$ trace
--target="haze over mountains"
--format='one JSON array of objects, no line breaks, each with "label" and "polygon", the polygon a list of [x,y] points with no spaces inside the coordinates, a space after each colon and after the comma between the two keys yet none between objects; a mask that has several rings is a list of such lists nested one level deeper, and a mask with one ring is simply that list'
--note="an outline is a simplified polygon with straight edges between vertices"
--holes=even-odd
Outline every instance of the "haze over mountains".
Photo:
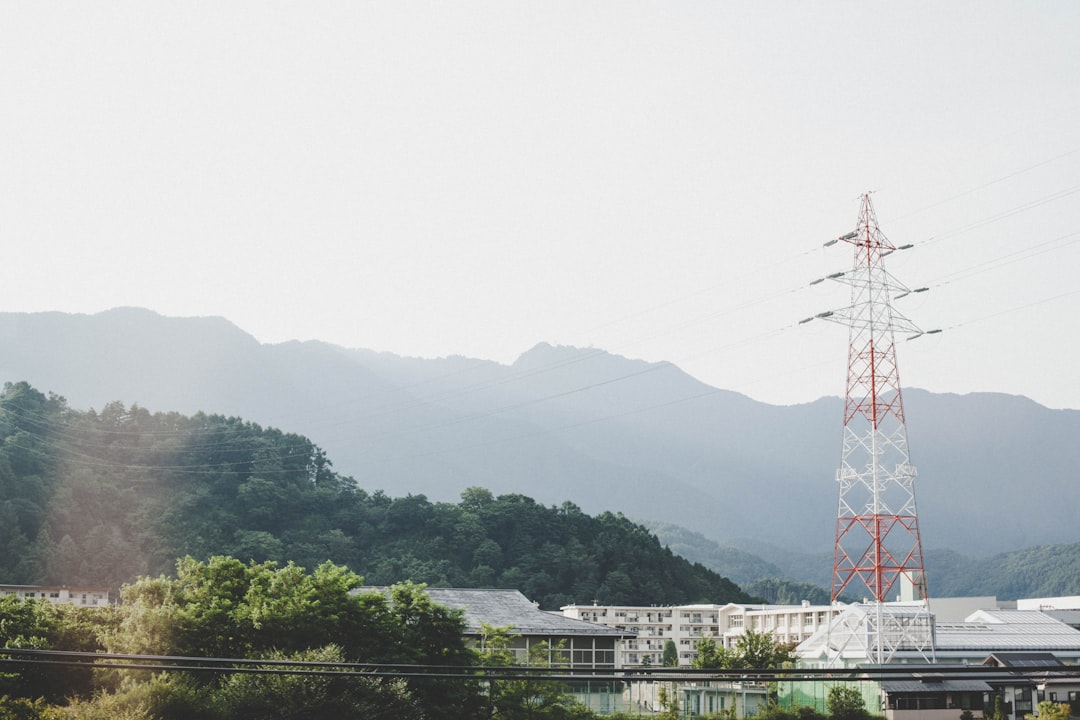
[{"label": "haze over mountains", "polygon": [[[772,406],[699,382],[672,365],[631,360],[598,350],[536,345],[510,366],[460,357],[426,360],[312,342],[265,345],[221,318],[167,318],[146,310],[127,308],[91,315],[0,313],[0,380],[19,381],[65,396],[72,407],[99,409],[109,402],[136,403],[153,411],[223,413],[305,435],[325,449],[338,471],[353,476],[362,487],[395,495],[424,493],[432,500],[454,500],[469,485],[526,494],[548,505],[570,500],[590,514],[611,509],[642,520],[678,524],[718,541],[753,548],[765,543],[819,553],[831,547],[836,508],[835,471],[840,451],[842,400],[835,396],[804,405]],[[1080,505],[1076,468],[1080,466],[1080,410],[1051,410],[1022,397],[985,393],[959,396],[904,389],[911,454],[920,475],[916,489],[924,547],[980,556],[1033,545],[1077,541],[1074,508]]]}]

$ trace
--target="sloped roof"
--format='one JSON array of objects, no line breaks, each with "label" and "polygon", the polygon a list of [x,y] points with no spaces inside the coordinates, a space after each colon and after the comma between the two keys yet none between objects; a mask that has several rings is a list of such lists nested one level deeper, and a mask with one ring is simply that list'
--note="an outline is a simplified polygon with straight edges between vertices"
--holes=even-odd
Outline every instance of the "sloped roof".
[{"label": "sloped roof", "polygon": [[1080,651],[1080,632],[1045,613],[1035,610],[981,610],[972,614],[963,623],[938,623],[937,628],[937,650],[974,650],[991,652],[1029,652]]},{"label": "sloped roof", "polygon": [[[1063,652],[1071,655],[1080,654],[1080,632],[1045,613],[1035,610],[978,610],[962,622],[937,622],[935,626],[935,652],[948,654],[989,655],[993,653],[1038,652]],[[853,619],[866,615],[865,608],[853,605],[849,607],[828,626],[822,627],[795,649],[802,657],[817,657],[824,651],[827,639],[832,636],[829,644],[834,647],[843,647],[846,641],[843,635],[852,633]]]},{"label": "sloped roof", "polygon": [[1043,609],[1042,612],[1072,627],[1076,628],[1080,627],[1080,610],[1072,609],[1061,610],[1053,609]]},{"label": "sloped roof", "polygon": [[993,687],[985,681],[973,679],[944,679],[925,678],[909,680],[882,680],[880,684],[883,690],[888,693],[899,694],[924,694],[946,692],[985,692],[992,691]]},{"label": "sloped roof", "polygon": [[[542,610],[517,590],[504,589],[434,588],[425,589],[432,602],[449,607],[463,610],[467,634],[475,634],[480,632],[482,624],[498,627],[511,627],[515,633],[522,635],[562,636],[573,635],[583,635],[609,637],[634,637],[632,633]],[[359,588],[357,592],[386,589],[385,588]]]},{"label": "sloped roof", "polygon": [[1061,667],[1065,664],[1051,652],[999,652],[991,654],[983,664],[1001,667],[1025,668],[1048,667]]},{"label": "sloped roof", "polygon": [[[865,633],[865,625],[871,605],[858,603],[853,603],[844,607],[841,612],[822,625],[807,638],[797,645],[795,652],[797,656],[807,658],[816,657],[839,648],[859,646],[859,641],[852,644],[852,640]],[[909,616],[923,612],[921,604],[905,603],[887,603],[885,607],[887,612],[897,617]],[[858,660],[858,654],[852,654],[849,659]]]}]

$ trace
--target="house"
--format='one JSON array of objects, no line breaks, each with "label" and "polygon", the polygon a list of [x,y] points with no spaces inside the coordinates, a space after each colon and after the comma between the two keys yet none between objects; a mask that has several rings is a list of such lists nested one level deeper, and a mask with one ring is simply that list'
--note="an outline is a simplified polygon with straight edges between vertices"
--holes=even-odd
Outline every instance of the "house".
[{"label": "house", "polygon": [[993,692],[993,686],[985,680],[973,677],[951,676],[947,673],[952,666],[935,664],[931,670],[926,672],[915,671],[910,678],[884,679],[880,681],[881,702],[886,720],[957,720],[962,712],[966,710],[976,715],[983,714],[985,704]]},{"label": "house", "polygon": [[1059,657],[1049,652],[998,652],[991,654],[982,664],[986,666],[1011,671],[1007,676],[991,681],[995,691],[1002,699],[1002,709],[1011,720],[1021,720],[1024,716],[1035,712],[1039,702],[1044,701],[1070,704],[1070,715],[1080,715],[1080,680]]}]

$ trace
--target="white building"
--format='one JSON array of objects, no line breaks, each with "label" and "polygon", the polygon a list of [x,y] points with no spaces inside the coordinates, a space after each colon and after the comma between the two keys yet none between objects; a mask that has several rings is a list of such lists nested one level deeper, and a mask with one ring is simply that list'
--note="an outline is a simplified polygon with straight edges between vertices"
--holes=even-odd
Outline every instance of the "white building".
[{"label": "white building", "polygon": [[37,600],[54,604],[68,604],[87,607],[106,607],[110,605],[110,594],[107,588],[83,586],[48,586],[6,585],[0,584],[0,597],[13,596],[21,600]]},{"label": "white building", "polygon": [[[886,716],[887,720],[954,720],[962,710],[971,710],[977,718],[985,713],[985,704],[998,694],[1005,699],[1005,712],[1011,720],[1018,720],[1033,710],[1041,699],[1080,704],[1080,688],[1071,677],[1055,683],[1052,671],[1055,667],[1080,664],[1080,631],[1040,610],[1002,609],[979,609],[960,621],[941,620],[931,611],[927,622],[908,628],[909,636],[894,638],[890,664],[912,664],[912,678],[856,682],[869,708]],[[876,605],[851,605],[827,627],[822,628],[796,648],[800,666],[811,668],[872,668],[874,652],[870,645]],[[971,677],[949,677],[949,669],[986,665],[1005,667],[1012,663],[1047,672],[1040,683],[1027,676],[1005,683]],[[781,703],[791,707],[809,705],[824,710],[828,685],[821,680],[782,683]],[[888,603],[882,608],[885,613],[895,613],[897,617],[926,618],[927,614],[913,614],[911,603]],[[1046,667],[1033,665],[1031,658],[1040,658]],[[932,649],[928,658],[925,642]]]},{"label": "white building", "polygon": [[727,647],[733,647],[748,628],[760,633],[772,633],[776,642],[796,644],[808,638],[840,612],[843,606],[813,605],[805,603],[799,605],[699,604],[672,606],[627,606],[569,605],[561,608],[564,615],[571,618],[603,624],[634,635],[620,642],[617,660],[618,667],[641,665],[661,666],[665,643],[670,639],[676,646],[680,667],[690,667],[696,655],[697,641],[708,636]]},{"label": "white building", "polygon": [[[1043,611],[1010,609],[980,609],[970,614],[962,621],[951,622],[938,620],[931,610],[929,626],[925,630],[931,634],[933,662],[967,665],[981,664],[989,655],[998,652],[1049,652],[1069,664],[1080,663],[1080,632]],[[843,615],[797,646],[796,652],[801,664],[807,667],[855,667],[873,662],[873,657],[866,646],[867,624],[872,618],[871,605],[856,604],[847,607]],[[926,662],[925,653],[914,648],[906,648],[901,645],[895,653],[893,662],[908,663]],[[905,612],[910,604],[886,603],[885,612]]]}]

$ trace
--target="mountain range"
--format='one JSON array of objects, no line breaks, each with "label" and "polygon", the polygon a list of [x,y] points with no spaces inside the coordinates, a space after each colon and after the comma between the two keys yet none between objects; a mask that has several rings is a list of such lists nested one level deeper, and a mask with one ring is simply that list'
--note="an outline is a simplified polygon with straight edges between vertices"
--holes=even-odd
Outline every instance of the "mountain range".
[{"label": "mountain range", "polygon": [[[222,413],[307,436],[325,450],[338,472],[354,477],[361,487],[397,495],[422,494],[433,500],[456,500],[464,489],[478,485],[497,493],[524,493],[547,505],[570,500],[587,512],[616,511],[644,521],[681,526],[717,542],[755,552],[761,548],[797,548],[800,553],[826,554],[832,545],[837,499],[835,472],[840,457],[842,398],[829,396],[807,404],[776,406],[702,383],[669,363],[647,363],[591,348],[535,346],[509,365],[462,357],[420,359],[317,342],[263,343],[222,318],[174,318],[135,308],[121,308],[93,315],[0,313],[0,381],[24,381],[64,396],[73,408],[101,408],[114,400],[158,411]],[[1075,482],[1080,460],[1080,410],[1051,410],[1023,397],[992,393],[939,394],[906,387],[904,397],[912,461],[919,470],[916,492],[924,548],[981,557],[1034,545],[1077,542],[1073,510],[1080,504],[1080,483]]]}]

